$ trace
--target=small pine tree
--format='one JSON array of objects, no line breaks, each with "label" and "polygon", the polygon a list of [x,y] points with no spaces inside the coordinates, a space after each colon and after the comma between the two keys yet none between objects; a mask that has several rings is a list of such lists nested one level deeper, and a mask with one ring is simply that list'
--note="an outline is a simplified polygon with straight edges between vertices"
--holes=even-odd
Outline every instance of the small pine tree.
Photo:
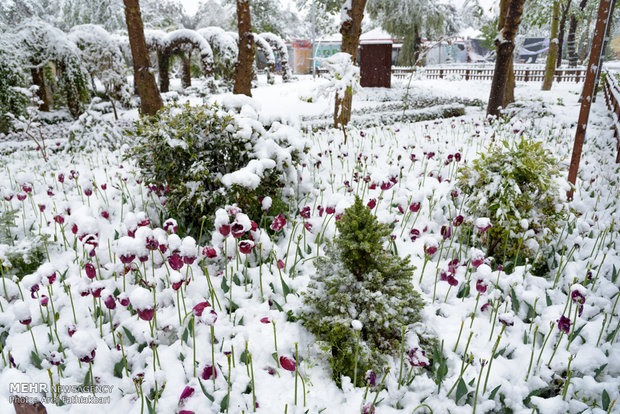
[{"label": "small pine tree", "polygon": [[[306,327],[322,341],[329,345],[331,353],[330,361],[333,378],[340,387],[342,374],[353,378],[356,342],[356,332],[351,325],[351,321],[358,320],[362,323],[358,361],[358,372],[379,368],[383,354],[393,353],[399,348],[402,338],[402,327],[419,321],[423,302],[411,283],[414,268],[409,265],[409,258],[400,258],[383,249],[390,232],[388,226],[380,223],[358,196],[354,205],[346,210],[341,220],[336,224],[340,234],[333,243],[328,245],[326,256],[318,259],[315,264],[317,270],[310,283],[304,299],[305,305],[301,317]],[[363,385],[363,375],[358,375],[357,386]]]}]

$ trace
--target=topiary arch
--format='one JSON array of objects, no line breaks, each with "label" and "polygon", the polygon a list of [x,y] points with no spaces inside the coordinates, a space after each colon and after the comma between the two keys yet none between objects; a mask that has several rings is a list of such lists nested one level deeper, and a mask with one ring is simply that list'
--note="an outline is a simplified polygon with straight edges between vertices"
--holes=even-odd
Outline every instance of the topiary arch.
[{"label": "topiary arch", "polygon": [[120,39],[112,37],[103,27],[91,24],[86,24],[73,27],[67,37],[74,42],[82,52],[82,57],[87,70],[92,78],[99,78],[105,89],[105,94],[109,97],[114,112],[115,118],[118,118],[116,108],[114,101],[128,102],[130,97],[129,89],[127,83],[127,68],[121,48]]},{"label": "topiary arch", "polygon": [[[23,24],[13,37],[17,48],[21,48],[29,63],[33,83],[39,87],[38,96],[43,102],[41,109],[48,112],[53,101],[45,78],[56,78],[60,90],[64,96],[71,115],[76,118],[84,111],[84,104],[89,98],[87,83],[88,76],[82,65],[80,50],[73,42],[69,40],[64,32],[38,19],[32,19]],[[54,63],[57,73],[56,77],[50,69],[49,63]]]},{"label": "topiary arch", "polygon": [[214,53],[214,73],[216,77],[220,77],[226,81],[232,82],[234,79],[234,69],[237,59],[238,51],[237,40],[226,32],[221,27],[213,27],[201,28],[196,31],[207,40],[211,46]]},{"label": "topiary arch", "polygon": [[288,64],[288,50],[286,45],[284,41],[278,36],[272,33],[267,32],[265,33],[261,33],[259,36],[269,43],[275,53],[277,58],[281,64],[282,76],[284,82],[290,81],[291,77],[290,72],[290,68]]},{"label": "topiary arch", "polygon": [[212,76],[214,67],[213,52],[208,42],[200,35],[196,31],[185,29],[181,29],[168,33],[157,31],[146,31],[145,36],[147,40],[147,47],[157,52],[160,83],[160,92],[167,92],[169,89],[169,68],[170,60],[173,55],[184,53],[184,75],[183,84],[186,87],[191,85],[191,77],[189,73],[189,63],[191,56],[192,50],[198,50],[203,70],[207,78]]}]

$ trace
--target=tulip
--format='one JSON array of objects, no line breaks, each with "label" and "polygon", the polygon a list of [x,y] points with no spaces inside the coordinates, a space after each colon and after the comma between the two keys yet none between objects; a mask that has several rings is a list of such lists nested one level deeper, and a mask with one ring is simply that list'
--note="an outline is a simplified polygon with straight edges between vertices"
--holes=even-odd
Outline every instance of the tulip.
[{"label": "tulip", "polygon": [[292,372],[296,370],[296,364],[295,360],[292,359],[284,356],[280,356],[279,361],[282,368],[284,369]]}]

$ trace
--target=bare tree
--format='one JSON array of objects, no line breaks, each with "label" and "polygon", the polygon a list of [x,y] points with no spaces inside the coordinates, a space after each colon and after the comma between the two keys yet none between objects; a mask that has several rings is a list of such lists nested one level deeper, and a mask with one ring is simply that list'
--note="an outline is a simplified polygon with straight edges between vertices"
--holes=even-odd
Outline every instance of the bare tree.
[{"label": "bare tree", "polygon": [[235,83],[233,89],[233,94],[244,94],[251,97],[252,68],[255,56],[255,52],[254,37],[252,33],[251,21],[250,0],[236,0],[237,10],[238,29],[239,39],[239,49],[237,61],[235,68]]},{"label": "bare tree", "polygon": [[125,13],[129,39],[131,48],[134,72],[134,80],[141,102],[141,113],[148,115],[154,115],[163,105],[163,103],[154,76],[150,70],[150,65],[143,27],[139,4],[139,0],[123,0],[125,7]]}]

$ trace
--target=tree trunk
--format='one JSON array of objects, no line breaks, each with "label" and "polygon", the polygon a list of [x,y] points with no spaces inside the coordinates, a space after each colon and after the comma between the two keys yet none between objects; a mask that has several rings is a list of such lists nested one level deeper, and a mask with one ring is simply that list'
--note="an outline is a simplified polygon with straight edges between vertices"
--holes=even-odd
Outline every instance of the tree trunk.
[{"label": "tree trunk", "polygon": [[581,43],[581,49],[579,54],[579,58],[580,64],[584,63],[588,56],[588,53],[590,49],[590,31],[589,29],[591,25],[592,15],[593,14],[589,14],[586,21],[585,28],[582,35],[583,39]]},{"label": "tree trunk", "polygon": [[182,84],[183,88],[191,87],[191,58],[192,54],[191,50],[185,54],[181,55],[182,65]]},{"label": "tree trunk", "polygon": [[123,0],[125,7],[125,15],[133,61],[134,77],[134,81],[137,88],[141,103],[141,114],[154,115],[163,105],[163,103],[154,76],[150,70],[150,65],[141,16],[139,4],[139,0]]},{"label": "tree trunk", "polygon": [[510,65],[515,44],[515,39],[523,11],[523,5],[526,0],[510,0],[504,24],[496,40],[497,57],[487,110],[487,115],[492,115],[497,116],[505,98],[506,85],[509,73]]},{"label": "tree trunk", "polygon": [[[511,51],[510,61],[508,71],[508,75],[505,86],[504,97],[502,103],[502,107],[506,107],[510,103],[514,102],[514,91],[515,87],[514,66],[514,55]],[[500,0],[500,14],[498,24],[498,30],[501,31],[505,24],[505,20],[508,12],[509,0]]]},{"label": "tree trunk", "polygon": [[[341,51],[350,54],[353,62],[356,63],[358,54],[359,40],[361,33],[361,23],[363,19],[366,0],[351,0],[351,8],[346,10],[346,17],[342,22],[340,29],[342,37],[342,42]],[[336,96],[335,100],[334,115],[334,128],[340,127],[344,128],[349,122],[351,117],[352,91],[346,90],[343,99]]]},{"label": "tree trunk", "polygon": [[565,30],[565,26],[571,4],[571,0],[568,1],[564,9],[563,8],[562,16],[559,27],[558,42],[558,49],[556,59],[556,67],[560,67],[562,60],[563,46]]},{"label": "tree trunk", "polygon": [[550,90],[553,82],[555,71],[558,45],[558,41],[557,37],[558,33],[559,17],[559,5],[558,0],[555,0],[553,6],[553,12],[551,28],[549,52],[547,58],[545,73],[542,90]]},{"label": "tree trunk", "polygon": [[[593,42],[590,54],[584,85],[581,96],[581,105],[569,170],[568,181],[575,187],[580,161],[581,155],[587,127],[592,99],[594,91],[596,74],[599,63],[609,15],[613,15],[613,6],[615,6],[615,1],[609,0],[600,0],[597,20],[593,38]],[[573,188],[567,192],[567,199],[572,201],[573,195]]]},{"label": "tree trunk", "polygon": [[577,65],[576,41],[575,37],[577,25],[577,19],[574,13],[571,16],[567,38],[567,43],[568,65],[570,67],[576,67]]},{"label": "tree trunk", "polygon": [[237,10],[237,14],[239,41],[239,49],[237,62],[235,68],[235,82],[233,90],[233,94],[244,94],[251,97],[252,67],[255,56],[255,48],[251,25],[250,3],[249,0],[236,0]]},{"label": "tree trunk", "polygon": [[37,95],[42,102],[39,107],[40,110],[47,112],[50,110],[51,100],[50,94],[45,81],[44,68],[38,66],[31,68],[31,72],[32,80],[34,85],[38,86]]},{"label": "tree trunk", "polygon": [[[567,38],[567,47],[568,53],[569,67],[577,67],[578,57],[576,47],[576,33],[578,22],[575,12],[571,16]],[[582,0],[579,5],[579,10],[583,11],[587,3],[587,0]]]},{"label": "tree trunk", "polygon": [[160,92],[164,93],[169,91],[169,69],[170,55],[165,52],[157,52],[159,79],[159,84]]}]

